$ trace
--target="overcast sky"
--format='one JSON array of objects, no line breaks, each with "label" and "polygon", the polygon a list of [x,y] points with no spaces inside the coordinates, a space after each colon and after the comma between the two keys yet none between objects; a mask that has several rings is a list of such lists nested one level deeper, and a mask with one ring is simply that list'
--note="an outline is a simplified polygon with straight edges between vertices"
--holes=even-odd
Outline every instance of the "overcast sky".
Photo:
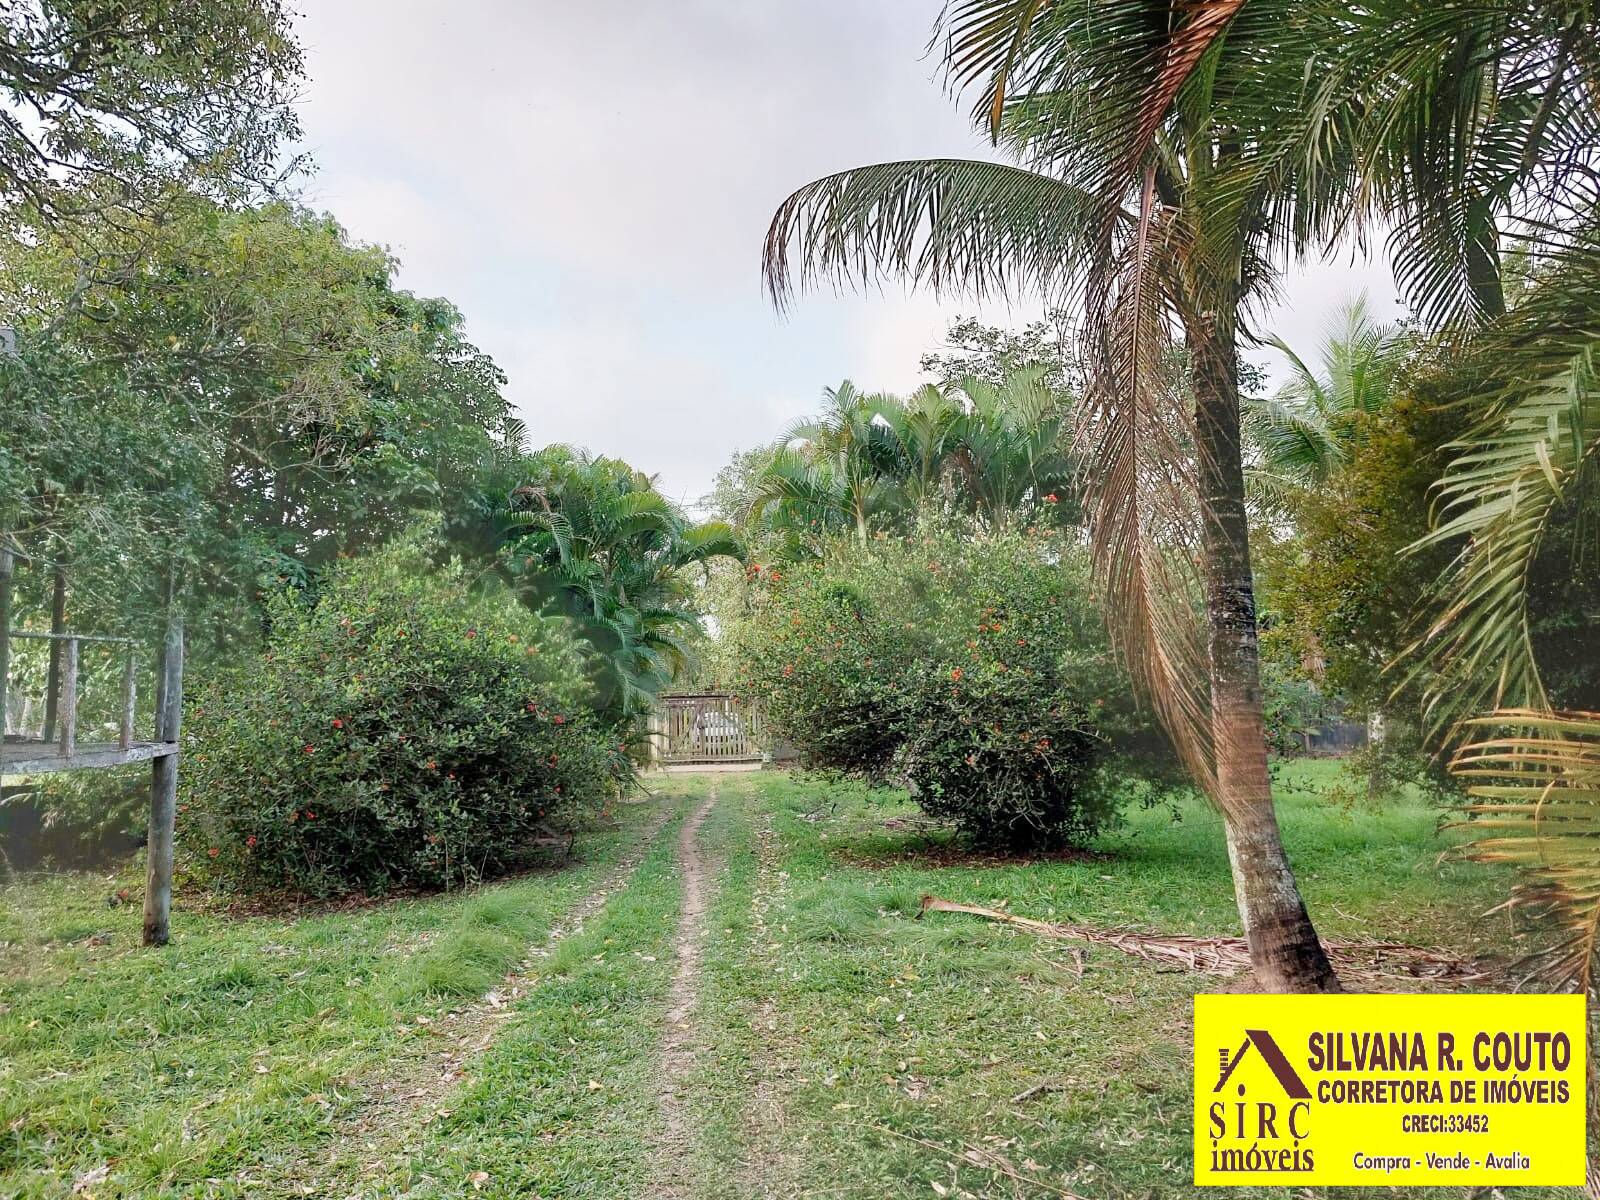
[{"label": "overcast sky", "polygon": [[[731,452],[771,440],[792,418],[815,408],[822,388],[848,377],[869,390],[909,390],[919,381],[918,360],[957,314],[978,312],[993,324],[1023,323],[1032,312],[906,295],[807,295],[788,317],[774,314],[759,286],[760,241],[775,206],[798,185],[835,170],[879,160],[988,153],[939,83],[923,49],[942,0],[632,0],[577,5],[546,0],[304,0],[299,26],[311,69],[301,114],[317,167],[305,199],[332,212],[358,239],[387,245],[402,261],[401,286],[450,299],[466,313],[468,335],[499,362],[536,443],[567,441],[623,458],[660,478],[664,492],[687,501],[704,494]],[[1313,348],[1331,309],[1362,289],[1382,316],[1397,312],[1387,269],[1346,256],[1296,275],[1270,325],[1295,345]]]}]

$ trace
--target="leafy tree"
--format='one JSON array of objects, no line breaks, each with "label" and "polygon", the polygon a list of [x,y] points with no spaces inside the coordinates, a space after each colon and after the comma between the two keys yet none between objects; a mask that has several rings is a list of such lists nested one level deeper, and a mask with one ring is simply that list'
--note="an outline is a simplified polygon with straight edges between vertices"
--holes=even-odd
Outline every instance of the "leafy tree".
[{"label": "leafy tree", "polygon": [[376,248],[352,244],[333,220],[285,205],[229,211],[192,197],[170,221],[128,235],[149,245],[140,267],[81,287],[74,251],[65,239],[20,237],[0,245],[0,304],[19,315],[20,358],[0,364],[7,402],[0,416],[0,474],[9,484],[0,500],[0,520],[39,558],[72,561],[74,608],[85,623],[107,628],[155,625],[140,615],[164,603],[170,562],[176,563],[192,597],[191,638],[200,653],[252,644],[259,629],[258,597],[285,582],[306,588],[332,562],[380,543],[467,488],[504,425],[507,410],[494,363],[461,337],[461,316],[445,301],[419,299],[393,287],[393,260]]},{"label": "leafy tree", "polygon": [[565,618],[534,616],[506,596],[470,592],[456,567],[430,572],[422,547],[407,541],[337,567],[316,598],[282,590],[269,601],[270,631],[262,652],[200,679],[192,695],[183,781],[182,840],[196,868],[248,888],[287,888],[316,895],[470,883],[528,862],[539,836],[612,799],[631,773],[614,740],[586,710],[582,648]]},{"label": "leafy tree", "polygon": [[145,210],[179,192],[196,187],[224,189],[267,182],[277,173],[278,148],[300,134],[292,104],[304,63],[290,30],[291,10],[276,0],[15,0],[0,8],[0,191],[0,202],[25,205],[39,218],[58,225],[109,211]]},{"label": "leafy tree", "polygon": [[1019,329],[989,326],[974,317],[957,318],[948,326],[942,348],[922,354],[919,368],[942,385],[952,385],[966,378],[974,378],[998,387],[1008,375],[1022,369],[1041,368],[1041,382],[1053,392],[1064,394],[1075,391],[1081,375],[1073,334],[1075,323],[1069,310],[1057,308]]},{"label": "leafy tree", "polygon": [[993,530],[970,520],[925,519],[913,533],[861,541],[837,534],[825,555],[806,563],[750,569],[741,606],[723,614],[741,688],[758,697],[774,731],[797,747],[806,765],[873,780],[903,781],[928,814],[949,822],[980,843],[1018,849],[1048,847],[1088,837],[1113,818],[1126,777],[1108,785],[1100,770],[1133,726],[1132,697],[1091,600],[1086,557],[1081,549],[1047,531]]}]

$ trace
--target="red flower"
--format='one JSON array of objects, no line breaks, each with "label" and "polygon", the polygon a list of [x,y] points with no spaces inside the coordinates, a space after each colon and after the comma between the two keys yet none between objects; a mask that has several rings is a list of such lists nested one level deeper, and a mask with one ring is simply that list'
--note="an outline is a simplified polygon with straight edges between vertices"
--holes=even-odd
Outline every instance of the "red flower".
[{"label": "red flower", "polygon": [[477,635],[477,631],[474,629],[469,629],[465,636],[469,639],[474,639]]},{"label": "red flower", "polygon": [[793,664],[788,664],[783,668],[782,675],[786,678],[791,676],[794,672],[794,668]]},{"label": "red flower", "polygon": [[425,765],[425,769],[433,770],[437,770],[437,764],[435,760],[429,759]]},{"label": "red flower", "polygon": [[565,725],[566,718],[562,715],[557,715],[552,719],[556,725]]},{"label": "red flower", "polygon": [[305,754],[310,755],[315,753],[316,747],[312,744],[309,743],[304,745],[303,750]]},{"label": "red flower", "polygon": [[307,820],[312,820],[316,819],[315,813],[309,810],[305,811],[305,816]]},{"label": "red flower", "polygon": [[254,848],[257,843],[257,837],[254,835],[249,835],[245,841],[245,845],[249,848]]},{"label": "red flower", "polygon": [[1044,502],[1053,505],[1059,503],[1059,498],[1056,493],[1053,492],[1048,494],[1044,498]]},{"label": "red flower", "polygon": [[963,670],[959,667],[951,669],[951,678],[955,681],[960,681],[963,676]]},{"label": "red flower", "polygon": [[343,728],[344,724],[342,719],[337,717],[332,720],[332,728],[339,729]]},{"label": "red flower", "polygon": [[209,857],[214,858],[218,857],[219,853],[219,848],[215,847],[210,847],[207,852]]},{"label": "red flower", "polygon": [[529,702],[526,706],[526,711],[531,712],[535,712],[536,708],[535,703]]}]

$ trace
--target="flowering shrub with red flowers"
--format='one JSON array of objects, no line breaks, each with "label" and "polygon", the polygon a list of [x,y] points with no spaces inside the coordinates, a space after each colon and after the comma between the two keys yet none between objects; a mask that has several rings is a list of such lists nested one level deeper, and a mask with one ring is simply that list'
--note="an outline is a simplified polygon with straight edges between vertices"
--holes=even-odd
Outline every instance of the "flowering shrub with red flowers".
[{"label": "flowering shrub with red flowers", "polygon": [[730,623],[742,690],[762,705],[772,730],[797,748],[806,766],[905,785],[928,814],[952,823],[980,844],[1017,849],[1048,847],[1085,839],[1115,818],[1120,792],[1106,768],[1119,741],[1144,723],[1136,715],[1128,682],[1110,650],[1082,551],[1057,532],[1022,530],[974,533],[969,527],[926,526],[912,537],[835,543],[822,560],[791,566],[779,581],[751,576],[743,617]]},{"label": "flowering shrub with red flowers", "polygon": [[266,649],[244,668],[203,683],[187,705],[178,842],[195,869],[242,888],[294,891],[319,896],[462,884],[514,869],[538,853],[535,840],[606,804],[633,775],[615,733],[601,729],[585,708],[589,688],[582,651],[563,621],[532,616],[517,604],[476,597],[451,573],[430,574],[420,554],[399,550],[343,566],[311,602],[287,596],[271,601]]}]

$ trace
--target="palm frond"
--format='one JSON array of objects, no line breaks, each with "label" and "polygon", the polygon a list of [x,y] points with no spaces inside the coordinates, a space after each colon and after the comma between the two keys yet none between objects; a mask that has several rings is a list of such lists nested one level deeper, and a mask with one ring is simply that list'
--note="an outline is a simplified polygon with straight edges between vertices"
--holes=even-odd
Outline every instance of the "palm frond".
[{"label": "palm frond", "polygon": [[1182,388],[1176,385],[1165,300],[1158,286],[1136,286],[1137,263],[1130,262],[1094,320],[1096,363],[1076,426],[1078,459],[1085,465],[1085,494],[1093,564],[1114,641],[1127,660],[1140,692],[1155,710],[1185,765],[1208,793],[1217,795],[1208,647],[1199,602],[1204,586],[1199,564],[1192,414]]},{"label": "palm frond", "polygon": [[1590,257],[1579,257],[1542,280],[1529,300],[1471,341],[1458,368],[1466,401],[1484,413],[1439,482],[1435,526],[1414,549],[1454,544],[1460,548],[1446,575],[1444,608],[1408,650],[1409,678],[1425,683],[1429,717],[1436,729],[1465,714],[1503,707],[1544,707],[1545,695],[1531,641],[1528,588],[1531,572],[1552,513],[1600,447],[1600,285]]},{"label": "palm frond", "polygon": [[853,169],[817,180],[796,191],[777,210],[766,236],[763,265],[768,290],[777,306],[785,307],[797,285],[821,280],[840,288],[853,283],[871,287],[894,277],[938,292],[957,291],[977,297],[1014,294],[1031,289],[1047,294],[1062,291],[1080,279],[1105,206],[1089,191],[1001,162],[939,159],[887,163]]},{"label": "palm frond", "polygon": [[1464,854],[1478,861],[1511,864],[1523,875],[1510,903],[1553,918],[1560,932],[1556,941],[1531,959],[1533,974],[1546,983],[1580,989],[1589,985],[1600,940],[1600,713],[1514,709],[1498,711],[1465,723],[1476,736],[1456,751],[1449,768],[1466,786],[1472,819],[1461,826],[1473,834]]}]

